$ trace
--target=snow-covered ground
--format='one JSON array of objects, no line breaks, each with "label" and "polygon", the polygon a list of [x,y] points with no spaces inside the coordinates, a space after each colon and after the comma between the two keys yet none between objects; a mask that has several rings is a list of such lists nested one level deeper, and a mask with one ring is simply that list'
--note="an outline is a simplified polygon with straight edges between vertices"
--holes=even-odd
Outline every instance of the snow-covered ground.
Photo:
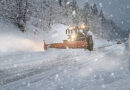
[{"label": "snow-covered ground", "polygon": [[[64,33],[67,26],[65,26],[61,24],[56,24],[52,26],[52,30],[47,32],[48,33],[42,32],[41,32],[33,36],[29,34],[28,35],[29,31],[25,34],[21,34],[21,32],[18,32],[16,28],[13,26],[8,26],[7,29],[5,24],[5,26],[1,24],[0,29],[4,29],[5,33],[1,30],[0,31],[0,42],[0,56],[0,90],[130,90],[130,74],[128,68],[128,63],[129,57],[128,52],[125,47],[125,44],[122,44],[118,45],[111,41],[111,42],[98,38],[94,37],[94,42],[95,47],[94,51],[91,52],[87,50],[81,49],[69,49],[65,50],[61,49],[62,50],[53,49],[49,49],[46,51],[43,50],[42,41],[45,40],[49,43],[54,42],[62,42],[66,37]],[[7,35],[6,32],[10,32]],[[105,46],[109,46],[110,47],[105,47]]]}]

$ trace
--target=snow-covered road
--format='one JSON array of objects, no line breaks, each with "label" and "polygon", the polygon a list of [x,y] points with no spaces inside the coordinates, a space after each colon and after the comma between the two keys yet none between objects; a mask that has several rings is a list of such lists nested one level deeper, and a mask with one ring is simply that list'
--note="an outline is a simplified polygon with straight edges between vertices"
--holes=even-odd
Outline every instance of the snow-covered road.
[{"label": "snow-covered road", "polygon": [[[127,61],[128,63],[128,57],[123,44],[119,45],[115,45],[101,49],[96,49],[95,51],[91,52],[82,49],[82,50],[78,49],[74,50],[70,49],[66,50],[61,50],[49,49],[48,51],[42,52],[32,52],[34,53],[26,52],[20,52],[16,54],[12,55],[6,55],[2,57],[0,57],[0,87],[1,85],[0,90],[53,90],[129,90],[130,88],[130,84],[127,79],[126,83],[125,80],[129,75]],[[125,84],[121,85],[122,81],[123,79]],[[130,78],[128,78],[129,80],[130,82]]]}]

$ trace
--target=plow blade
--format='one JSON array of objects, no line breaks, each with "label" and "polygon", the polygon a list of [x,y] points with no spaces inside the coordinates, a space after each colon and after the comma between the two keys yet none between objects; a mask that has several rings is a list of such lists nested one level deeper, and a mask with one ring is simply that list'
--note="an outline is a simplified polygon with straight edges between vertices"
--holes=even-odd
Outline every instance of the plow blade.
[{"label": "plow blade", "polygon": [[70,42],[58,43],[46,44],[44,40],[44,50],[47,50],[49,48],[64,49],[69,48],[75,49],[78,48],[82,48],[86,49],[87,47],[88,46],[86,41],[76,41]]}]

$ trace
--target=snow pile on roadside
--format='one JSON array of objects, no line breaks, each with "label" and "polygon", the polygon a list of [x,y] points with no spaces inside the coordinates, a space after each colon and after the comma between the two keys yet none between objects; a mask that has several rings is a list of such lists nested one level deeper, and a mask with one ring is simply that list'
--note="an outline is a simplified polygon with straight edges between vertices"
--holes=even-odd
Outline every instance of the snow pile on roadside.
[{"label": "snow pile on roadside", "polygon": [[38,51],[42,50],[42,48],[41,44],[32,40],[27,37],[28,36],[24,34],[19,31],[17,27],[16,27],[10,23],[4,22],[0,22],[0,53],[6,53],[20,51]]}]

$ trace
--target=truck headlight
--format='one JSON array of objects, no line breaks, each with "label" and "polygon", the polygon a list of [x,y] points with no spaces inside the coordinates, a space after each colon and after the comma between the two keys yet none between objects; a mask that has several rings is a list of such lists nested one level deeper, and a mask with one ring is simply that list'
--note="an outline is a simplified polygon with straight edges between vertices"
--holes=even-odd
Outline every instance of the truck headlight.
[{"label": "truck headlight", "polygon": [[71,41],[76,41],[73,39],[71,39]]},{"label": "truck headlight", "polygon": [[68,43],[69,42],[72,40],[68,39]]},{"label": "truck headlight", "polygon": [[81,24],[81,28],[84,29],[87,27],[83,24],[82,26]]},{"label": "truck headlight", "polygon": [[74,27],[69,27],[69,30],[74,30],[76,28]]},{"label": "truck headlight", "polygon": [[71,36],[73,40],[74,39],[76,38],[76,35],[73,35]]}]

